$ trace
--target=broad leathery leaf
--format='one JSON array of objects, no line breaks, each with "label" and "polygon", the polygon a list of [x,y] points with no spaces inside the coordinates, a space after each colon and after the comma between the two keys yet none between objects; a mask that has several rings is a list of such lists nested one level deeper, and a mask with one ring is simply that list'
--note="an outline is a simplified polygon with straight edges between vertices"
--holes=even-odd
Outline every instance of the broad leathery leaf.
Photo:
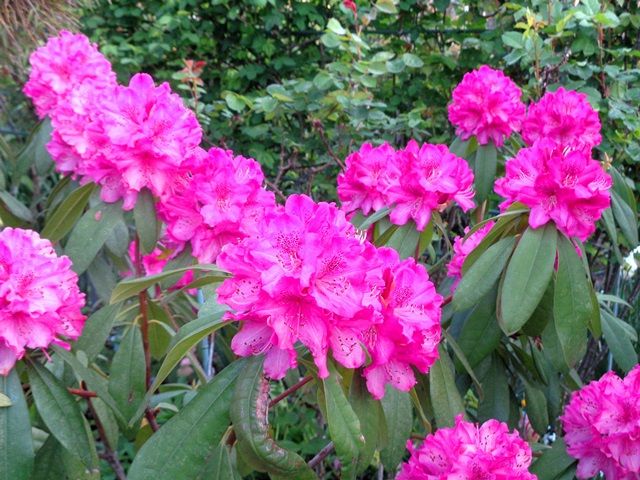
[{"label": "broad leathery leaf", "polygon": [[365,470],[371,462],[375,451],[379,448],[386,442],[387,432],[384,412],[380,401],[374,399],[368,391],[366,387],[366,383],[362,375],[355,373],[353,376],[349,393],[349,401],[360,422],[362,433],[365,439],[365,444],[362,448],[356,471],[359,473]]},{"label": "broad leathery leaf", "polygon": [[556,328],[556,322],[551,320],[546,326],[542,333],[543,353],[549,360],[549,361],[556,371],[565,373],[569,371],[569,366],[564,354],[564,352],[560,344]]},{"label": "broad leathery leaf", "polygon": [[220,281],[225,279],[226,275],[214,265],[202,264],[204,265],[192,265],[168,270],[158,274],[144,277],[129,279],[120,282],[113,291],[110,303],[112,304],[120,302],[138,294],[155,284],[174,276],[177,281],[179,276],[190,270],[195,271],[202,271],[220,274]]},{"label": "broad leathery leaf", "polygon": [[[398,228],[393,233],[389,239],[383,245],[396,249],[402,259],[406,259],[415,255],[418,244],[420,240],[420,233],[417,229],[416,225],[412,220],[406,224]],[[381,238],[390,230],[388,230],[379,238]]]},{"label": "broad leathery leaf", "polygon": [[554,293],[553,282],[550,282],[540,302],[529,319],[522,328],[522,332],[531,337],[540,336],[550,321],[553,321]]},{"label": "broad leathery leaf", "polygon": [[409,393],[400,391],[387,384],[385,394],[381,400],[387,431],[387,444],[380,452],[380,458],[386,470],[390,472],[395,472],[403,457],[406,451],[406,442],[411,433],[413,422],[413,410]]},{"label": "broad leathery leaf", "polygon": [[455,383],[454,370],[451,360],[445,348],[441,344],[439,347],[439,358],[431,368],[429,374],[430,396],[435,418],[438,428],[454,426],[456,415],[465,413],[463,401],[458,391]]},{"label": "broad leathery leaf", "polygon": [[620,228],[624,236],[627,240],[631,248],[638,245],[638,225],[636,216],[631,208],[620,196],[616,191],[611,191],[611,208],[616,221]]},{"label": "broad leathery leaf", "polygon": [[473,309],[469,311],[460,332],[457,342],[472,368],[477,366],[480,362],[494,351],[499,344],[503,334],[498,324],[495,312],[497,291],[494,289],[479,300]]},{"label": "broad leathery leaf", "polygon": [[98,468],[88,470],[86,466],[71,452],[62,446],[53,436],[49,436],[36,455],[34,472],[30,480],[100,480],[100,472]]},{"label": "broad leathery leaf", "polygon": [[246,365],[246,361],[242,359],[232,363],[216,375],[213,380],[199,389],[193,399],[146,442],[136,456],[128,474],[129,480],[174,480],[178,478],[199,479],[211,478],[210,472],[220,457],[219,444],[230,423],[229,410],[236,382]]},{"label": "broad leathery leaf", "polygon": [[495,181],[497,168],[497,149],[491,140],[485,145],[478,145],[476,152],[474,166],[474,181],[476,192],[475,198],[478,203],[482,202],[487,199],[489,195],[493,190],[493,186]]},{"label": "broad leathery leaf", "polygon": [[33,128],[23,148],[18,154],[16,160],[17,161],[16,170],[13,175],[14,183],[20,180],[20,177],[26,173],[31,165],[36,166],[36,172],[40,175],[46,174],[50,169],[53,164],[51,157],[46,148],[46,144],[50,141],[52,129],[50,118],[45,118]]},{"label": "broad leathery leaf", "polygon": [[119,441],[119,423],[116,418],[111,407],[110,407],[100,398],[93,398],[91,402],[99,420],[103,427],[107,441],[108,441],[110,446],[114,447],[118,445]]},{"label": "broad leathery leaf", "polygon": [[558,269],[554,286],[554,305],[553,314],[557,335],[566,360],[569,366],[575,365],[586,352],[587,330],[592,313],[592,304],[590,294],[592,288],[590,283],[587,279],[586,274],[581,261],[577,254],[571,241],[561,235],[558,242]]},{"label": "broad leathery leaf", "polygon": [[534,461],[530,468],[530,473],[537,475],[538,479],[543,480],[551,480],[555,479],[559,476],[567,469],[577,461],[577,460],[569,456],[566,450],[566,445],[562,437],[557,437],[551,448],[547,449],[538,459]]},{"label": "broad leathery leaf", "polygon": [[149,316],[149,341],[150,351],[153,358],[159,360],[164,356],[168,348],[172,338],[175,333],[170,325],[170,321],[169,316],[163,308],[155,302],[148,300]]},{"label": "broad leathery leaf", "polygon": [[604,337],[616,363],[626,374],[628,372],[638,364],[638,355],[635,350],[630,337],[625,330],[625,323],[605,310],[602,313],[602,324]]},{"label": "broad leathery leaf", "polygon": [[462,140],[460,137],[456,136],[453,141],[449,147],[450,152],[459,157],[466,159],[467,157],[467,151],[469,146],[470,140]]},{"label": "broad leathery leaf", "polygon": [[511,255],[515,241],[515,237],[508,237],[499,241],[487,249],[464,274],[454,293],[453,302],[454,309],[458,311],[467,309],[477,305],[481,298],[488,294],[497,282]]},{"label": "broad leathery leaf", "polygon": [[68,450],[78,457],[86,467],[92,468],[94,461],[91,445],[85,428],[84,419],[78,405],[73,397],[53,374],[41,365],[36,363],[29,366],[28,373],[29,379],[35,404],[40,416],[51,434]]},{"label": "broad leathery leaf", "polygon": [[303,480],[318,479],[314,473],[300,456],[279,446],[269,434],[268,415],[269,393],[269,383],[265,378],[263,372],[264,356],[258,356],[248,360],[246,365],[236,384],[230,405],[230,416],[238,442],[238,448],[243,452],[243,458],[250,463],[253,468],[276,475]]},{"label": "broad leathery leaf", "polygon": [[609,207],[603,211],[601,219],[610,238],[613,249],[617,260],[619,264],[623,264],[623,260],[621,252],[619,246],[618,235],[615,224],[613,213],[611,207]]},{"label": "broad leathery leaf", "polygon": [[0,480],[28,480],[31,475],[35,456],[32,437],[28,406],[25,400],[21,383],[15,368],[6,376],[0,374],[0,392],[8,398],[10,405],[0,408]]},{"label": "broad leathery leaf", "polygon": [[545,434],[549,425],[549,417],[547,405],[547,400],[543,391],[541,388],[523,378],[522,379],[525,389],[526,412],[531,424],[535,431],[541,435]]},{"label": "broad leathery leaf", "polygon": [[17,199],[9,193],[5,191],[0,191],[0,201],[2,201],[9,212],[16,217],[21,220],[30,223],[34,221],[33,215],[29,208],[22,203]]},{"label": "broad leathery leaf", "polygon": [[485,374],[481,379],[484,396],[479,402],[477,414],[478,416],[478,421],[483,422],[489,419],[494,418],[503,422],[507,422],[509,418],[510,391],[508,381],[506,374],[506,367],[504,363],[497,354],[492,354],[490,361],[490,365]]},{"label": "broad leathery leaf", "polygon": [[361,222],[354,223],[355,227],[360,230],[366,230],[381,219],[386,217],[390,212],[392,208],[385,207],[368,216],[363,218]]},{"label": "broad leathery leaf", "polygon": [[451,349],[454,355],[454,365],[456,366],[456,370],[465,371],[470,377],[477,389],[479,395],[481,398],[483,394],[481,385],[465,354],[452,335],[447,330],[443,330],[443,336],[447,344]]},{"label": "broad leathery leaf", "polygon": [[119,302],[118,304],[108,305],[100,309],[91,315],[86,321],[81,336],[73,346],[73,351],[83,351],[87,357],[89,362],[93,361],[101,351],[108,337],[115,319],[120,309],[121,305]]},{"label": "broad leathery leaf", "polygon": [[144,400],[146,388],[145,379],[145,361],[141,331],[138,326],[132,325],[122,339],[111,365],[108,389],[119,410],[127,421],[133,422],[139,418],[139,409]]},{"label": "broad leathery leaf", "polygon": [[109,204],[101,203],[87,211],[80,219],[71,232],[64,250],[66,255],[69,256],[73,263],[72,269],[78,274],[83,273],[89,266],[104,244],[110,233],[117,223],[122,220],[122,209],[120,201],[119,203]]},{"label": "broad leathery leaf", "polygon": [[214,448],[211,457],[211,461],[207,464],[206,469],[200,477],[193,477],[197,479],[201,478],[209,480],[243,480],[237,469],[235,460],[231,453],[230,448],[226,446],[219,446]]},{"label": "broad leathery leaf", "polygon": [[554,225],[550,223],[538,229],[527,228],[520,240],[510,260],[505,273],[498,313],[498,319],[501,327],[507,336],[518,332],[531,316],[543,296],[552,276],[556,253],[557,233]]},{"label": "broad leathery leaf", "polygon": [[145,254],[151,253],[154,249],[158,240],[159,228],[159,222],[157,216],[155,202],[153,195],[146,187],[139,194],[134,208],[133,215],[137,233],[140,241],[139,243],[140,251]]},{"label": "broad leathery leaf", "polygon": [[362,432],[360,421],[348,400],[343,389],[338,372],[333,364],[329,362],[330,377],[323,379],[323,384],[327,410],[327,420],[330,436],[334,443],[336,451],[342,463],[342,476],[346,478],[355,478],[356,468],[365,445],[365,438]]},{"label": "broad leathery leaf", "polygon": [[41,233],[41,236],[48,239],[52,242],[57,242],[66,236],[71,230],[83,213],[95,188],[95,183],[90,183],[78,188],[69,194],[55,210],[47,220],[45,225]]},{"label": "broad leathery leaf", "polygon": [[633,190],[627,181],[628,180],[632,183],[634,182],[630,179],[622,175],[617,168],[612,166],[608,171],[613,179],[613,189],[620,197],[623,201],[629,205],[635,215],[638,211],[637,206],[637,202]]}]

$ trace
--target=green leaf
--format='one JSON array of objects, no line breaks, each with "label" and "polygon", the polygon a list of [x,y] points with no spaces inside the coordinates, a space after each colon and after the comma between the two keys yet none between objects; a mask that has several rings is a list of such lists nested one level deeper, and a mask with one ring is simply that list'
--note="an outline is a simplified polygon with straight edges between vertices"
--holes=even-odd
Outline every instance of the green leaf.
[{"label": "green leaf", "polygon": [[410,397],[407,392],[401,392],[387,384],[385,394],[381,401],[384,413],[387,430],[387,446],[380,451],[380,458],[386,470],[390,472],[395,472],[403,457],[406,451],[406,442],[411,433],[413,422],[413,411]]},{"label": "green leaf", "polygon": [[375,223],[385,217],[390,213],[391,209],[389,207],[385,207],[363,219],[361,223],[355,224],[356,228],[360,230],[366,230],[370,227]]},{"label": "green leaf", "polygon": [[327,24],[327,29],[337,35],[343,35],[347,34],[347,30],[344,29],[341,25],[339,21],[334,18],[330,18]]},{"label": "green leaf", "polygon": [[543,391],[535,385],[523,378],[522,378],[525,388],[526,410],[529,419],[534,430],[541,435],[545,434],[549,425],[549,415],[547,405],[547,400]]},{"label": "green leaf", "polygon": [[508,237],[499,241],[487,249],[464,274],[454,293],[453,302],[453,306],[455,310],[465,310],[478,304],[481,298],[485,296],[493,289],[506,265],[511,255],[515,241],[515,237]]},{"label": "green leaf", "polygon": [[522,332],[531,337],[540,336],[548,324],[553,321],[554,293],[553,282],[550,282],[542,298],[533,313],[531,317],[522,328]]},{"label": "green leaf", "polygon": [[66,236],[76,223],[81,216],[95,188],[95,183],[90,183],[76,189],[59,205],[48,218],[42,231],[41,236],[48,239],[52,242],[57,242]]},{"label": "green leaf", "polygon": [[631,339],[625,329],[625,325],[623,321],[603,310],[602,313],[602,325],[604,337],[616,363],[625,373],[630,371],[638,362],[638,356],[631,342]]},{"label": "green leaf", "polygon": [[103,204],[101,203],[88,211],[82,216],[71,232],[70,236],[65,246],[65,254],[70,257],[73,263],[73,270],[78,274],[83,273],[89,266],[104,244],[111,231],[122,218],[122,208],[120,203],[110,204]]},{"label": "green leaf", "polygon": [[524,47],[523,40],[523,34],[519,32],[510,31],[504,33],[501,38],[504,44],[515,49],[521,49]]},{"label": "green leaf", "polygon": [[[396,230],[386,243],[386,246],[396,249],[402,259],[413,257],[416,251],[420,238],[420,232],[417,230],[416,225],[412,220]],[[383,235],[383,237],[386,233],[386,230]]]},{"label": "green leaf", "polygon": [[421,68],[424,64],[423,60],[421,58],[414,54],[408,53],[406,53],[401,56],[402,60],[405,64],[406,65],[411,68]]},{"label": "green leaf", "polygon": [[639,242],[638,237],[638,225],[636,216],[631,208],[620,196],[617,191],[611,191],[611,207],[616,221],[625,237],[628,241],[631,248],[637,246]]},{"label": "green leaf", "polygon": [[[212,478],[210,473],[224,454],[220,450],[219,444],[230,423],[229,410],[236,382],[246,366],[245,360],[239,360],[232,363],[217,374],[211,382],[200,388],[192,400],[145,443],[136,456],[128,474],[129,480],[173,480],[181,478],[196,479]],[[217,478],[233,478],[231,477],[213,477]],[[222,468],[223,464],[216,467]]]},{"label": "green leaf", "polygon": [[0,374],[0,390],[10,403],[0,408],[0,480],[29,480],[32,471],[34,459],[34,452],[28,406],[25,400],[21,383],[15,368],[6,376]]},{"label": "green leaf", "polygon": [[501,327],[507,336],[517,332],[529,319],[540,301],[552,277],[556,251],[557,233],[552,223],[545,226],[537,229],[527,228],[521,238],[507,267],[500,297],[500,307],[498,313],[498,319]]},{"label": "green leaf", "polygon": [[343,477],[355,477],[355,468],[365,444],[365,438],[362,432],[360,422],[345,394],[340,381],[338,373],[333,364],[329,363],[330,376],[323,380],[323,384],[327,410],[327,420],[330,436],[334,443],[337,454],[341,461],[343,470]]},{"label": "green leaf", "polygon": [[122,304],[118,304],[108,305],[100,309],[91,315],[86,321],[81,336],[73,346],[75,351],[83,351],[87,357],[89,362],[93,361],[103,348],[108,337],[115,319]]},{"label": "green leaf", "polygon": [[143,254],[148,254],[152,252],[156,245],[160,228],[159,222],[156,211],[155,200],[151,192],[145,187],[139,194],[134,209],[133,214],[137,233],[140,240],[140,249]]},{"label": "green leaf", "polygon": [[251,464],[253,468],[276,475],[303,480],[317,479],[317,477],[300,456],[279,446],[269,434],[268,416],[269,392],[269,383],[263,376],[263,356],[250,358],[238,379],[230,405],[230,416],[238,442],[237,446],[242,453],[242,457]]},{"label": "green leaf", "polygon": [[41,418],[51,434],[68,450],[78,456],[85,466],[91,468],[94,461],[82,414],[78,405],[72,396],[53,374],[41,365],[34,363],[27,369],[34,401]]},{"label": "green leaf", "polygon": [[172,337],[175,333],[171,327],[169,316],[163,308],[155,302],[148,300],[149,316],[149,344],[152,357],[159,360],[163,357],[167,350],[171,341]]},{"label": "green leaf", "polygon": [[396,5],[396,2],[393,0],[378,0],[375,5],[376,8],[380,11],[384,13],[390,14],[394,14],[398,12]]},{"label": "green leaf", "polygon": [[386,440],[387,432],[384,412],[380,401],[374,399],[368,391],[364,377],[357,374],[353,376],[349,394],[349,401],[359,420],[365,441],[365,445],[361,450],[361,454],[358,462],[357,471],[359,473],[365,470],[369,465],[377,448],[383,445]]},{"label": "green leaf", "polygon": [[130,327],[122,339],[119,347],[114,356],[111,367],[108,389],[118,408],[126,420],[131,422],[139,418],[138,412],[145,396],[146,387],[145,380],[145,361],[141,331],[136,325]]},{"label": "green leaf", "polygon": [[430,395],[437,426],[439,428],[446,427],[450,427],[454,425],[456,416],[461,413],[464,415],[465,411],[463,402],[455,384],[454,369],[446,349],[441,344],[439,347],[439,358],[431,368],[429,375]]},{"label": "green leaf", "polygon": [[558,437],[551,447],[544,452],[530,467],[530,473],[537,475],[538,479],[543,480],[552,480],[556,478],[577,461],[566,453],[566,445],[561,437]]},{"label": "green leaf", "polygon": [[497,169],[497,151],[495,145],[491,141],[485,145],[478,145],[476,152],[474,170],[474,181],[476,192],[476,201],[479,203],[487,199],[489,195],[493,190],[493,186],[495,181]]},{"label": "green leaf", "polygon": [[482,422],[492,418],[505,422],[509,420],[510,396],[509,384],[506,374],[506,367],[504,363],[497,354],[491,356],[490,365],[485,374],[481,379],[484,396],[479,402],[477,416],[478,414],[478,421]]},{"label": "green leaf", "polygon": [[4,204],[7,210],[13,215],[19,219],[29,223],[32,223],[34,220],[32,213],[27,207],[9,193],[5,191],[0,191],[0,199]]},{"label": "green leaf", "polygon": [[90,470],[80,461],[76,455],[65,448],[52,436],[49,436],[37,453],[35,460],[35,468],[30,480],[100,480],[100,474],[99,469],[95,468]]},{"label": "green leaf", "polygon": [[620,251],[618,237],[613,214],[611,206],[602,212],[602,217],[601,219],[610,238],[614,253],[619,264],[623,264],[623,260],[622,255]]},{"label": "green leaf", "polygon": [[498,324],[495,312],[497,291],[495,289],[479,300],[467,315],[458,338],[458,345],[466,357],[471,367],[476,367],[480,362],[494,351],[500,343],[502,336],[502,332]]}]

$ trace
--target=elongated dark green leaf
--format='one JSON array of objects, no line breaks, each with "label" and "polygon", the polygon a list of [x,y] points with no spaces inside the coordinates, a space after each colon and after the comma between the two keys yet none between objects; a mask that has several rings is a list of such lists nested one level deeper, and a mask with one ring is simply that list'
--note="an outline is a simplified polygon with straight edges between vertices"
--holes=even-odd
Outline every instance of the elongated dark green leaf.
[{"label": "elongated dark green leaf", "polygon": [[438,428],[454,425],[456,416],[461,413],[465,413],[463,402],[455,384],[454,369],[446,349],[440,344],[439,351],[439,358],[431,368],[429,375],[430,395],[436,421]]},{"label": "elongated dark green leaf", "polygon": [[490,359],[491,363],[485,374],[481,379],[483,387],[484,397],[480,400],[477,413],[479,422],[483,422],[489,419],[494,418],[504,422],[508,422],[509,416],[510,391],[506,371],[506,366],[496,353]]},{"label": "elongated dark green leaf", "polygon": [[0,408],[0,480],[29,480],[33,467],[34,453],[29,412],[24,396],[21,383],[15,369],[12,369],[7,376],[0,375],[0,392],[9,399],[11,405]]},{"label": "elongated dark green leaf", "polygon": [[525,389],[526,411],[529,419],[535,431],[541,435],[545,434],[549,425],[549,417],[547,405],[547,400],[542,389],[523,378]]},{"label": "elongated dark green leaf", "polygon": [[552,223],[537,229],[528,228],[522,236],[506,269],[498,314],[498,319],[505,334],[511,335],[517,332],[529,319],[543,296],[552,276],[556,252],[557,234]]},{"label": "elongated dark green leaf", "polygon": [[15,182],[19,181],[20,177],[27,172],[30,166],[35,166],[38,174],[43,175],[48,172],[53,164],[51,157],[45,147],[50,140],[52,129],[50,118],[46,118],[36,125],[31,132],[23,149],[18,153],[17,160],[16,171],[13,176]]},{"label": "elongated dark green leaf", "polygon": [[8,211],[16,217],[21,220],[31,223],[34,219],[32,214],[30,210],[23,204],[17,199],[7,192],[5,191],[0,191],[0,200],[5,206]]},{"label": "elongated dark green leaf", "polygon": [[95,184],[90,183],[76,189],[59,205],[48,219],[41,233],[42,237],[47,238],[54,243],[59,241],[70,231],[81,216],[95,188]]},{"label": "elongated dark green leaf", "polygon": [[553,312],[555,327],[564,356],[569,366],[575,365],[585,352],[587,339],[587,330],[592,314],[591,285],[586,276],[582,263],[570,241],[561,235],[558,244],[558,270],[554,287],[554,308]]},{"label": "elongated dark green leaf", "polygon": [[544,452],[542,456],[535,461],[530,468],[530,472],[536,475],[539,480],[553,480],[563,473],[569,467],[577,461],[566,453],[566,445],[561,437],[557,438],[552,447]]},{"label": "elongated dark green leaf", "polygon": [[78,456],[85,466],[91,468],[94,461],[82,414],[78,405],[72,396],[53,374],[39,364],[32,364],[28,371],[33,397],[40,416],[51,434],[68,450]]},{"label": "elongated dark green leaf", "polygon": [[330,376],[323,380],[324,391],[327,409],[327,421],[330,435],[342,464],[343,474],[346,478],[355,477],[356,465],[365,446],[365,438],[362,432],[360,422],[344,392],[336,368],[329,364]]},{"label": "elongated dark green leaf", "polygon": [[496,176],[497,166],[497,151],[495,146],[491,141],[485,145],[478,145],[475,158],[475,177],[476,202],[483,202],[493,190],[493,187]]},{"label": "elongated dark green leaf", "polygon": [[472,307],[478,303],[489,291],[493,289],[510,257],[515,241],[515,237],[507,237],[497,242],[486,250],[463,276],[455,291],[453,301],[454,310],[464,310]]},{"label": "elongated dark green leaf", "polygon": [[103,347],[111,330],[114,320],[120,309],[121,304],[114,304],[105,306],[91,315],[85,323],[82,334],[74,346],[74,351],[83,351],[90,362],[99,354]]},{"label": "elongated dark green leaf", "polygon": [[461,138],[456,136],[454,140],[449,147],[449,150],[456,155],[462,158],[466,158],[466,156],[470,141],[468,140],[462,140]]},{"label": "elongated dark green leaf", "polygon": [[230,423],[229,410],[236,380],[242,375],[242,371],[246,366],[246,361],[240,360],[232,363],[215,376],[211,382],[201,388],[192,400],[177,414],[173,417],[155,434],[148,440],[137,454],[128,474],[129,480],[175,480],[179,478],[198,479],[212,478],[207,474],[220,458],[219,444]]},{"label": "elongated dark green leaf", "polygon": [[611,191],[611,206],[615,219],[621,230],[624,236],[628,241],[631,247],[638,245],[638,225],[636,216],[631,208],[620,196],[616,191]]},{"label": "elongated dark green leaf", "polygon": [[458,344],[465,355],[471,367],[476,367],[482,360],[493,352],[499,344],[503,334],[498,324],[495,313],[496,301],[496,289],[494,289],[479,300],[473,309],[468,313],[458,339]]},{"label": "elongated dark green leaf", "polygon": [[65,246],[65,254],[69,256],[73,263],[73,270],[79,274],[83,273],[89,266],[104,244],[111,231],[122,218],[122,208],[120,203],[113,204],[100,204],[90,209],[82,216],[73,229]]},{"label": "elongated dark green leaf", "polygon": [[229,446],[219,446],[214,449],[211,457],[212,459],[201,477],[195,477],[210,480],[242,480],[242,478],[236,467],[234,459],[231,454]]},{"label": "elongated dark green leaf", "polygon": [[360,230],[366,230],[379,220],[385,217],[390,213],[391,209],[389,207],[385,207],[381,209],[365,218],[362,222],[355,226]]},{"label": "elongated dark green leaf", "polygon": [[148,303],[150,323],[149,324],[149,339],[150,349],[152,357],[159,360],[163,357],[167,350],[171,341],[174,332],[170,325],[170,320],[166,311],[155,302],[149,300]]},{"label": "elongated dark green leaf", "polygon": [[384,245],[395,249],[399,254],[402,259],[414,256],[420,239],[420,232],[418,231],[414,222],[411,221],[397,229]]},{"label": "elongated dark green leaf", "polygon": [[134,325],[126,332],[112,361],[108,389],[119,410],[128,422],[139,418],[138,412],[145,396],[146,387],[145,382],[145,362],[141,332],[139,328]]},{"label": "elongated dark green leaf", "polygon": [[381,402],[384,413],[387,430],[387,446],[380,451],[381,460],[387,472],[395,472],[403,457],[406,451],[406,442],[411,433],[413,422],[413,411],[409,394],[406,392],[401,392],[387,384],[385,394]]},{"label": "elongated dark green leaf", "polygon": [[550,282],[542,298],[533,313],[531,317],[522,328],[522,332],[532,337],[541,335],[548,323],[553,321],[554,293],[553,282]]},{"label": "elongated dark green leaf", "polygon": [[238,378],[230,406],[230,415],[238,442],[238,447],[242,452],[243,459],[249,462],[253,468],[275,475],[304,480],[310,480],[318,478],[300,456],[279,446],[269,434],[268,417],[267,413],[269,400],[269,384],[263,374],[263,357],[253,357],[247,363],[242,375]]},{"label": "elongated dark green leaf", "polygon": [[620,251],[618,237],[613,214],[611,206],[602,212],[602,217],[601,219],[610,238],[613,249],[617,260],[619,264],[623,264],[623,260],[622,255]]},{"label": "elongated dark green leaf", "polygon": [[148,189],[144,188],[139,194],[136,203],[133,214],[137,233],[140,240],[140,248],[142,253],[147,254],[153,251],[156,245],[158,239],[159,227],[154,198],[152,194]]},{"label": "elongated dark green leaf", "polygon": [[603,310],[602,321],[602,325],[604,337],[616,363],[624,372],[628,372],[638,364],[638,356],[634,348],[630,338],[623,325],[624,322]]},{"label": "elongated dark green leaf", "polygon": [[43,445],[38,451],[36,456],[34,472],[30,480],[100,480],[100,472],[98,468],[89,469],[79,460],[77,456],[62,446],[53,436],[49,436]]},{"label": "elongated dark green leaf", "polygon": [[368,391],[366,387],[366,383],[362,375],[354,374],[349,393],[349,401],[360,422],[362,431],[365,441],[365,445],[361,449],[361,454],[358,462],[357,469],[358,473],[362,472],[371,463],[375,450],[381,446],[386,442],[387,432],[384,412],[380,401],[374,399]]},{"label": "elongated dark green leaf", "polygon": [[634,192],[629,183],[633,184],[633,181],[619,172],[617,168],[612,166],[608,171],[611,175],[614,181],[613,188],[623,201],[629,205],[635,215],[638,211],[637,206],[637,201],[635,197]]}]

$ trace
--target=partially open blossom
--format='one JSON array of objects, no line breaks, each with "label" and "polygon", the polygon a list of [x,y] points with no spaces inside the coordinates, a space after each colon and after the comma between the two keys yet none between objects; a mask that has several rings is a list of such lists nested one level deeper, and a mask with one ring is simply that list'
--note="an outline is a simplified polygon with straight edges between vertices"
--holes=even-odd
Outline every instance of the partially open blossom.
[{"label": "partially open blossom", "polygon": [[71,269],[71,262],[67,256],[58,257],[49,241],[41,238],[35,231],[10,228],[5,228],[0,233],[0,375],[7,375],[17,361],[23,357],[26,348],[47,348],[52,342],[68,349],[67,339],[76,339],[80,336],[85,320],[81,310],[84,305],[84,295],[79,291],[77,283],[78,277]]},{"label": "partially open blossom", "polygon": [[115,74],[112,70],[110,62],[99,52],[96,45],[91,43],[87,37],[81,34],[75,34],[64,30],[58,35],[49,39],[46,44],[32,53],[29,59],[31,70],[29,80],[25,85],[23,91],[34,103],[38,115],[41,119],[52,113],[58,106],[67,102],[69,94],[85,82],[90,82],[98,89],[115,83]]},{"label": "partially open blossom", "polygon": [[464,140],[468,139],[472,136],[477,137],[479,145],[484,145],[491,141],[498,147],[503,145],[505,138],[509,137],[511,133],[519,131],[525,115],[525,106],[521,100],[521,91],[514,82],[501,71],[493,69],[485,65],[478,69],[465,74],[462,80],[453,91],[452,100],[448,108],[449,121],[456,127],[456,134]]},{"label": "partially open blossom", "polygon": [[548,92],[536,103],[531,104],[522,127],[522,136],[527,144],[532,145],[540,138],[551,140],[562,145],[572,145],[594,147],[601,143],[601,126],[598,114],[589,103],[586,94],[561,88],[554,92]]},{"label": "partially open blossom", "polygon": [[210,263],[215,261],[223,246],[229,243],[237,243],[245,237],[256,235],[266,212],[275,208],[275,198],[273,193],[266,190],[263,185],[264,176],[260,166],[254,159],[234,155],[232,151],[213,147],[208,152],[200,151],[195,154],[188,170],[189,178],[177,188],[159,204],[159,214],[167,225],[167,233],[173,241],[179,243],[190,242],[193,254],[201,263]]},{"label": "partially open blossom", "polygon": [[343,2],[343,6],[348,9],[352,11],[355,14],[357,14],[357,6],[353,0],[344,0]]},{"label": "partially open blossom", "polygon": [[391,222],[401,226],[412,218],[416,223],[418,230],[422,231],[430,221],[432,212],[442,210],[455,201],[466,211],[474,206],[473,174],[466,161],[452,154],[445,145],[424,144],[420,146],[412,139],[405,149],[397,152],[397,160],[393,168],[397,169],[395,176],[398,180],[388,189],[388,199],[395,205],[390,215]]},{"label": "partially open blossom", "polygon": [[506,424],[493,419],[487,421],[480,425],[468,422],[460,415],[456,419],[455,426],[450,428],[438,428],[435,433],[428,435],[422,444],[416,449],[410,440],[406,444],[411,454],[409,461],[403,464],[401,471],[395,479],[399,480],[487,479],[498,480],[536,480],[536,476],[528,471],[532,458],[531,448],[519,435],[517,431],[510,433]]},{"label": "partially open blossom", "polygon": [[[454,282],[450,290],[453,292],[462,278],[462,269],[467,256],[479,245],[489,232],[493,226],[495,222],[491,221],[489,222],[467,237],[463,236],[458,236],[454,239],[453,250],[453,256],[448,265],[447,276],[454,278]],[[470,227],[464,229],[465,236],[470,231]]]},{"label": "partially open blossom", "polygon": [[564,429],[568,453],[579,461],[576,476],[580,479],[587,479],[597,476],[599,472],[604,472],[605,478],[620,480],[637,480],[640,476],[640,366],[636,366],[623,380],[613,372],[608,372],[598,380],[590,383],[578,391],[574,392],[561,418]]},{"label": "partially open blossom", "polygon": [[554,222],[559,230],[569,237],[576,237],[584,241],[595,231],[595,225],[602,213],[610,204],[611,177],[604,171],[599,162],[591,158],[590,149],[566,147],[545,139],[537,141],[532,147],[521,149],[515,157],[506,162],[506,176],[497,180],[495,184],[495,192],[507,199],[499,206],[504,210],[514,202],[520,202],[531,208],[528,225],[536,229],[550,221]]}]

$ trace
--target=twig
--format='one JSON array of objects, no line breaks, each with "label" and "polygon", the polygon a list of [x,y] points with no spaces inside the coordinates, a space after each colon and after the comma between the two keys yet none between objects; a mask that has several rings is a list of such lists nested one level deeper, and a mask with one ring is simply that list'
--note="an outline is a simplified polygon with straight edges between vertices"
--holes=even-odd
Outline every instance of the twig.
[{"label": "twig", "polygon": [[300,381],[284,391],[279,395],[274,398],[269,404],[269,408],[273,407],[282,400],[296,391],[311,381],[314,378],[310,375],[300,380]]},{"label": "twig", "polygon": [[308,462],[308,466],[313,469],[314,468],[324,461],[324,460],[334,449],[334,444],[331,440],[326,446],[322,448],[319,453]]},{"label": "twig", "polygon": [[72,394],[86,399],[99,397],[98,396],[96,392],[94,392],[82,389],[68,388],[67,390]]}]

